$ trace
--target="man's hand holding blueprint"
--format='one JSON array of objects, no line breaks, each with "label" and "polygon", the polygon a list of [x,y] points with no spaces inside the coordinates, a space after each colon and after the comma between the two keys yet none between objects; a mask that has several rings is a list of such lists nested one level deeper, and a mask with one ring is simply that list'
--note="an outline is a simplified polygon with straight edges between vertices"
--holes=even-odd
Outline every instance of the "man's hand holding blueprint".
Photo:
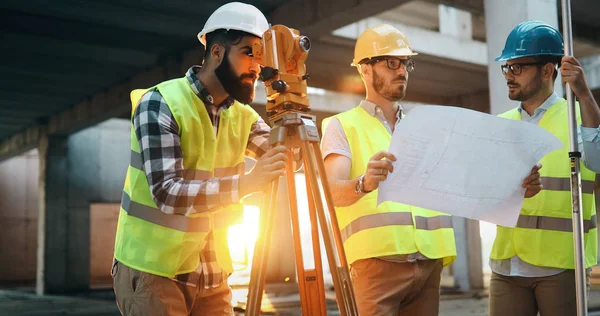
[{"label": "man's hand holding blueprint", "polygon": [[478,112],[455,107],[439,106],[425,106],[415,108],[399,123],[394,132],[389,151],[397,159],[393,163],[393,172],[379,185],[378,202],[392,201],[421,207],[458,216],[481,220],[513,228],[517,222],[526,189],[522,187],[523,180],[529,176],[533,167],[546,154],[564,146],[557,138],[543,129],[525,122],[509,120]]}]

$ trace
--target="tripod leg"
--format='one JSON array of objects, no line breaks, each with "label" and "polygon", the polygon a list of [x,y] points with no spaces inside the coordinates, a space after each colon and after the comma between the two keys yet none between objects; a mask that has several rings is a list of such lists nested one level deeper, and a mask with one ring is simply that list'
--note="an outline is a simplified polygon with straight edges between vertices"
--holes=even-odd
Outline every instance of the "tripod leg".
[{"label": "tripod leg", "polygon": [[[305,162],[306,174],[316,201],[315,203],[320,222],[331,273],[339,309],[342,316],[351,316],[358,315],[353,290],[348,271],[347,263],[341,242],[341,238],[330,193],[325,175],[324,167],[317,142],[302,141],[302,149],[306,157]],[[329,212],[327,215],[324,210],[317,178],[317,167],[320,174],[322,186],[327,203]],[[338,259],[341,265],[338,265]]]},{"label": "tripod leg", "polygon": [[[326,310],[321,259],[319,249],[319,240],[315,213],[310,212],[313,248],[313,253],[315,253],[315,269],[309,270],[305,269],[303,261],[298,209],[296,197],[296,188],[292,163],[292,155],[290,150],[288,158],[287,175],[292,227],[296,263],[296,267],[298,275],[298,282],[302,311],[304,315],[326,316]],[[312,200],[309,192],[309,210],[314,210],[314,206],[311,205]]]},{"label": "tripod leg", "polygon": [[335,244],[339,258],[339,265],[338,269],[342,285],[342,290],[346,293],[345,298],[346,299],[345,303],[349,312],[349,315],[358,315],[354,292],[349,272],[349,268],[343,245],[341,234],[335,211],[333,200],[327,179],[326,172],[320,148],[317,143],[312,143],[318,172],[321,182],[323,185],[323,191],[329,214],[330,224],[327,226],[332,230]]},{"label": "tripod leg", "polygon": [[[313,285],[313,294],[315,302],[312,306],[311,315],[320,315],[324,316],[327,315],[327,310],[325,296],[321,250],[319,234],[319,229],[315,205],[315,201],[310,182],[306,181],[307,192],[311,230],[312,248],[315,268],[313,270],[307,271],[307,275],[306,282],[310,280],[314,280]],[[306,155],[305,157],[305,165],[306,163]]]},{"label": "tripod leg", "polygon": [[268,252],[268,246],[272,231],[279,179],[273,181],[265,193],[261,209],[259,234],[257,237],[255,245],[250,279],[248,293],[246,311],[245,315],[252,316],[260,316],[262,299],[265,281]]}]

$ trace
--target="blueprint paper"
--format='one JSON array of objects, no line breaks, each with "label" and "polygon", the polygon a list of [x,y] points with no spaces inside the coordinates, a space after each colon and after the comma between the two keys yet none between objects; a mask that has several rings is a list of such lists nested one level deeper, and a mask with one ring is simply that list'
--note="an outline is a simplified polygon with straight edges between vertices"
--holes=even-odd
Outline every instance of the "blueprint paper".
[{"label": "blueprint paper", "polygon": [[389,150],[397,159],[393,164],[394,170],[385,181],[380,183],[378,195],[378,204],[387,200],[412,205],[458,216],[484,221],[513,228],[517,222],[524,196],[525,189],[521,187],[521,183],[529,174],[533,166],[548,153],[564,146],[555,136],[534,124],[526,122],[510,120],[462,108],[445,106],[423,106],[415,108],[396,126]]}]

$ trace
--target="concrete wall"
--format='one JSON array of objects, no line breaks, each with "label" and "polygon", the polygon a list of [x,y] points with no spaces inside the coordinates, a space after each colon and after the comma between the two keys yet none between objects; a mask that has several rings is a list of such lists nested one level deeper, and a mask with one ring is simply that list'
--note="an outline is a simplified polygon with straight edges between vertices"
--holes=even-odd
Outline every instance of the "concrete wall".
[{"label": "concrete wall", "polygon": [[38,185],[39,167],[37,150],[33,150],[23,155],[0,163],[0,284],[9,284],[20,285],[29,284],[35,279],[36,269],[36,264],[38,201]]},{"label": "concrete wall", "polygon": [[[131,125],[128,120],[120,119],[112,119],[72,135],[69,139],[69,168],[70,172],[69,187],[70,200],[75,201],[75,199],[81,200],[87,210],[89,202],[121,202],[122,190],[130,154],[130,143],[129,136]],[[88,197],[89,201],[83,201],[82,196]]]},{"label": "concrete wall", "polygon": [[[89,234],[89,238],[76,238],[87,244],[78,248],[89,249],[90,263],[90,277],[92,284],[105,283],[109,274],[120,199],[130,151],[129,138],[130,123],[126,120],[112,119],[73,135],[68,139],[69,156],[67,161],[69,174],[63,176],[68,177],[68,203],[70,220],[74,227],[70,227],[69,231],[84,235]],[[39,189],[39,158],[37,149],[25,154],[0,163],[0,285],[33,285],[36,278],[38,235]],[[52,267],[46,267],[46,273],[52,273]],[[52,184],[48,183],[49,189],[52,193]],[[88,254],[76,254],[82,256]]]},{"label": "concrete wall", "polygon": [[90,207],[90,284],[93,286],[112,285],[112,280],[110,274],[110,269],[112,264],[115,236],[120,206],[120,203],[93,203]]}]

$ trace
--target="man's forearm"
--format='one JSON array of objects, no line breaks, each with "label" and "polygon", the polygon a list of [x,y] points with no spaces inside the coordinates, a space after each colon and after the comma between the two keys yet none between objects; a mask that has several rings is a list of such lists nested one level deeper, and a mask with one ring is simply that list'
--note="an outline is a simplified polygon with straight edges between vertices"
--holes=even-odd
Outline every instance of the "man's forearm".
[{"label": "man's forearm", "polygon": [[577,98],[579,99],[581,115],[582,123],[582,127],[597,128],[600,126],[600,109],[597,104],[593,96],[590,91],[589,95],[582,98]]},{"label": "man's forearm", "polygon": [[239,176],[239,191],[238,193],[240,198],[243,198],[249,195],[260,191],[264,189],[265,188],[257,187],[254,183],[254,181],[252,181],[252,176],[248,173]]},{"label": "man's forearm", "polygon": [[359,178],[348,180],[343,180],[333,179],[329,178],[328,181],[334,204],[337,207],[349,206],[357,202],[365,193],[358,194],[354,191]]},{"label": "man's forearm", "polygon": [[240,197],[238,194],[239,180],[239,176],[229,176],[231,177],[213,178],[205,180],[186,180],[181,177],[175,177],[171,179],[163,181],[159,181],[151,184],[151,193],[154,201],[162,212],[168,214],[185,215],[208,212],[239,202]]}]

